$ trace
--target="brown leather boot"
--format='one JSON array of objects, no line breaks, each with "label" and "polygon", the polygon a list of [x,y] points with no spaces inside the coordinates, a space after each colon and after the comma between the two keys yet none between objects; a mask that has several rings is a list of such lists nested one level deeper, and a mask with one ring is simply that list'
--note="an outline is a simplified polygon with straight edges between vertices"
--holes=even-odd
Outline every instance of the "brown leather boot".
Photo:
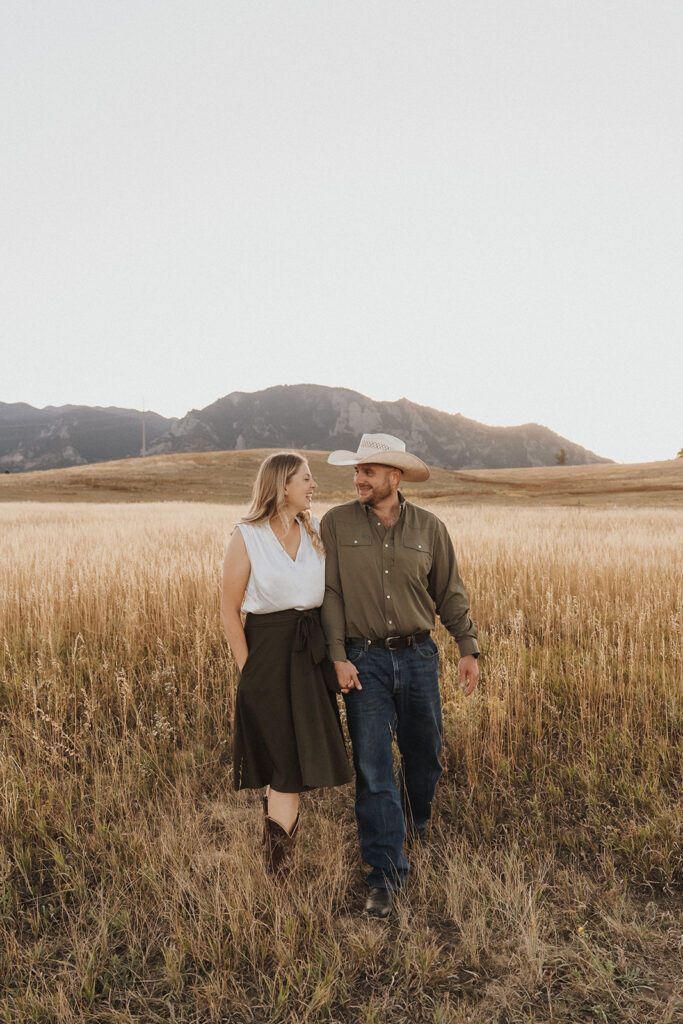
[{"label": "brown leather boot", "polygon": [[265,848],[265,860],[268,873],[280,878],[286,877],[292,869],[299,822],[298,814],[290,832],[268,815],[268,799],[265,795],[263,799],[264,817],[264,828],[262,844]]}]

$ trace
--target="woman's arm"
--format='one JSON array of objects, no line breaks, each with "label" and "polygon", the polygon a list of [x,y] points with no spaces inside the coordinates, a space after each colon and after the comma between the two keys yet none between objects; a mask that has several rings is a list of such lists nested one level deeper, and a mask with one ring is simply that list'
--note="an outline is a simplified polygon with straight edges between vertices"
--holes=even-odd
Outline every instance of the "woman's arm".
[{"label": "woman's arm", "polygon": [[241,618],[241,608],[251,569],[245,543],[240,530],[236,528],[229,542],[224,560],[221,611],[221,618],[229,644],[238,667],[241,672],[248,655],[248,649]]}]

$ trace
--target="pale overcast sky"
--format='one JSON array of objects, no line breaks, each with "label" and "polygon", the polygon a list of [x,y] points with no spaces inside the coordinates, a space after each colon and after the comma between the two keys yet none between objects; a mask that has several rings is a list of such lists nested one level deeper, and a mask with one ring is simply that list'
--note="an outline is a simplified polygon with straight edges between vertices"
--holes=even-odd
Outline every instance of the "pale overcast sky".
[{"label": "pale overcast sky", "polygon": [[180,415],[230,392],[300,382],[347,386],[380,400],[402,397],[497,425],[537,421],[603,455],[626,462],[672,458],[683,444],[683,4],[678,0],[450,0],[0,0],[2,72],[0,186],[0,402],[146,406],[167,415]]}]

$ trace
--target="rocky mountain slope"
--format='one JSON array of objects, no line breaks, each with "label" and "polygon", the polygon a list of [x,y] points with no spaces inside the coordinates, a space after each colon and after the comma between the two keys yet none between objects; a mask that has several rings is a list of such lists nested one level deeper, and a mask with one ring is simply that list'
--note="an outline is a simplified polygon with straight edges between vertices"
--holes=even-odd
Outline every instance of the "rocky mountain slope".
[{"label": "rocky mountain slope", "polygon": [[430,464],[452,469],[503,468],[554,465],[556,454],[564,447],[567,464],[576,465],[608,461],[537,424],[509,427],[491,427],[457,414],[449,414],[402,399],[395,402],[378,402],[352,390],[314,385],[276,386],[256,393],[234,392],[201,410],[194,410],[178,421],[149,448],[152,453],[284,447],[300,449],[355,449],[363,432],[385,432],[402,438],[409,449]]}]

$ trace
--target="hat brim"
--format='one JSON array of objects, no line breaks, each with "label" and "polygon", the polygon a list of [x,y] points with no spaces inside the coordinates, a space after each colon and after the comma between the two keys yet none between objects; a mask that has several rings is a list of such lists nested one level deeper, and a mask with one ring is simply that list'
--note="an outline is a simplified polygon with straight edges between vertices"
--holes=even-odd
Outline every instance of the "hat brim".
[{"label": "hat brim", "polygon": [[376,451],[368,455],[359,456],[359,453],[342,450],[332,451],[328,458],[328,463],[337,466],[353,466],[367,464],[378,464],[400,469],[405,480],[411,482],[419,482],[427,480],[430,475],[429,467],[416,456],[409,453],[392,451],[388,452]]}]

